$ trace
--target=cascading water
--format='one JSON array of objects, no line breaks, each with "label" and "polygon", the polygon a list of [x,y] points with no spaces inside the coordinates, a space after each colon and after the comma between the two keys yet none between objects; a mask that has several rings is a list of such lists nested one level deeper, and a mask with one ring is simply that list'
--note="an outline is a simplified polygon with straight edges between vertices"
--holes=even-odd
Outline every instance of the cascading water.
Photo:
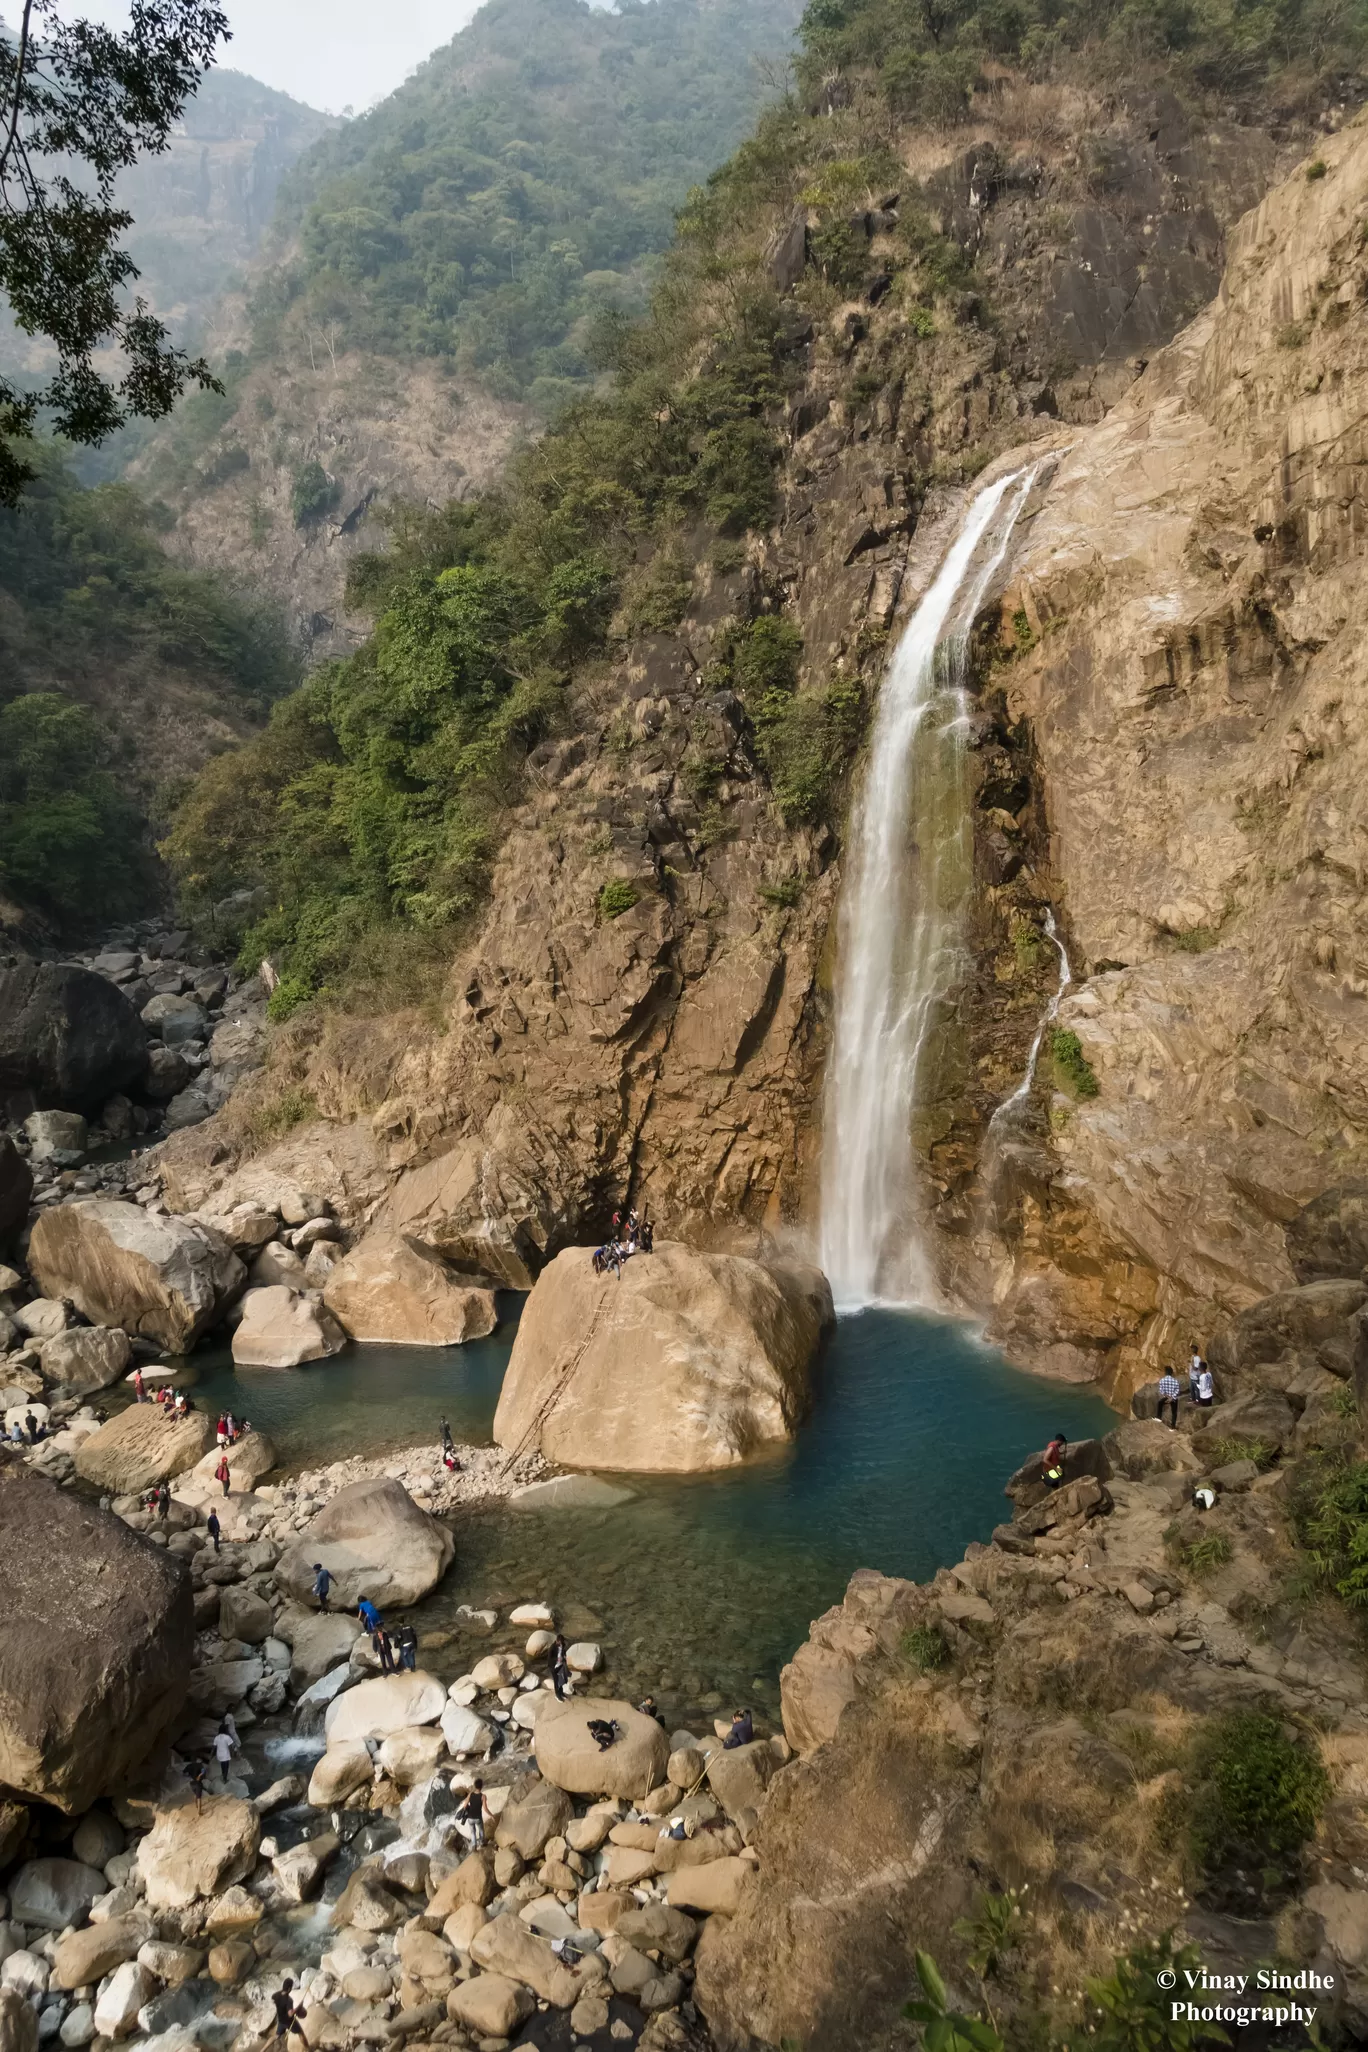
[{"label": "cascading water", "polygon": [[1008,1123],[1014,1110],[1028,1099],[1034,1084],[1041,1050],[1045,1036],[1057,1016],[1060,1004],[1072,981],[1071,965],[1065,946],[1058,934],[1052,909],[1046,908],[1044,920],[1045,933],[1057,952],[1059,959],[1059,976],[1056,989],[1043,1014],[1029,1052],[1023,1077],[1015,1089],[995,1110],[989,1123],[985,1144],[986,1155],[1000,1126]]},{"label": "cascading water", "polygon": [[838,937],[838,989],[833,1046],[827,1073],[821,1193],[821,1256],[838,1304],[851,1307],[877,1302],[931,1304],[936,1296],[918,1222],[919,1158],[927,1136],[917,1131],[937,1021],[964,972],[963,915],[972,883],[972,832],[967,786],[968,709],[964,681],[968,637],[985,593],[1005,554],[1036,473],[1036,467],[1000,478],[977,494],[941,567],[903,634],[881,690],[864,784],[854,817]]}]

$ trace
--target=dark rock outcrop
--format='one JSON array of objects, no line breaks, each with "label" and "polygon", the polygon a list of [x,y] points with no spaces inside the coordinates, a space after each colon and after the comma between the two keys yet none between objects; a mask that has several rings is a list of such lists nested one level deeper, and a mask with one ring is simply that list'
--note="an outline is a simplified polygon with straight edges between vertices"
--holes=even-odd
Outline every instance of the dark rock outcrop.
[{"label": "dark rock outcrop", "polygon": [[21,957],[0,971],[0,1096],[31,1107],[94,1108],[114,1093],[136,1087],[147,1069],[147,1037],[135,1008],[111,981],[93,971]]},{"label": "dark rock outcrop", "polygon": [[1333,1185],[1301,1210],[1284,1230],[1289,1261],[1300,1285],[1338,1278],[1359,1279],[1368,1268],[1368,1179],[1358,1177]]},{"label": "dark rock outcrop", "polygon": [[0,1249],[5,1248],[21,1230],[27,1218],[33,1187],[32,1171],[8,1134],[0,1136]]},{"label": "dark rock outcrop", "polygon": [[193,1622],[190,1580],[181,1563],[139,1538],[117,1518],[67,1493],[0,1453],[0,1559],[4,1564],[7,1615],[0,1639],[0,1786],[77,1814],[117,1785],[153,1751],[181,1709],[191,1665]]}]

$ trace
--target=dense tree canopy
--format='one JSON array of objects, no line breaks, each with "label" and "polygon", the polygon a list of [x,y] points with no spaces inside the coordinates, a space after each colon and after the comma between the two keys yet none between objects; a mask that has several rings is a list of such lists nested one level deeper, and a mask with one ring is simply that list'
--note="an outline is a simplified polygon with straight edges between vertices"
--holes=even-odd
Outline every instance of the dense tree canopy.
[{"label": "dense tree canopy", "polygon": [[[127,298],[137,270],[121,239],[132,217],[114,202],[115,178],[141,155],[163,151],[171,128],[227,32],[226,16],[208,0],[133,0],[129,29],[123,35],[85,19],[65,20],[55,0],[23,0],[16,32],[0,38],[0,285],[16,323],[25,333],[52,343],[58,367],[44,383],[30,390],[0,378],[0,503],[13,503],[33,472],[18,449],[44,411],[73,443],[98,444],[132,416],[164,416],[189,381],[212,382],[207,365],[171,347],[166,329],[141,300]],[[111,374],[97,358],[112,347],[121,363]]]},{"label": "dense tree canopy", "polygon": [[489,0],[472,23],[379,107],[313,146],[282,192],[282,227],[299,235],[303,253],[277,272],[257,298],[258,332],[265,343],[290,314],[344,341],[399,354],[456,356],[503,396],[522,396],[535,386],[548,403],[588,369],[577,325],[605,303],[642,309],[652,258],[669,243],[675,208],[742,138],[784,66],[800,0],[626,0],[612,12],[573,0]]}]

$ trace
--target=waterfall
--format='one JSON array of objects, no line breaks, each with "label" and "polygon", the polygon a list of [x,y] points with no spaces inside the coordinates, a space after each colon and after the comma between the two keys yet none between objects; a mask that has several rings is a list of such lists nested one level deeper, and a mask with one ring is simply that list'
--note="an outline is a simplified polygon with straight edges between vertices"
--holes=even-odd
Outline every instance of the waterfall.
[{"label": "waterfall", "polygon": [[918,1130],[937,1024],[964,971],[963,914],[972,885],[972,830],[967,785],[968,706],[964,683],[968,635],[991,580],[1000,565],[1035,476],[1036,465],[996,481],[976,494],[934,581],[906,627],[881,688],[864,781],[852,823],[838,934],[838,983],[833,1044],[826,1081],[821,1188],[821,1259],[839,1304],[934,1303],[935,1291],[919,1225],[920,1155],[929,1136]]},{"label": "waterfall", "polygon": [[1043,929],[1059,955],[1059,974],[1056,989],[1045,1009],[1030,1048],[1023,1077],[1011,1094],[996,1108],[989,1122],[982,1154],[985,1180],[991,1185],[997,1147],[1014,1111],[1026,1102],[1034,1085],[1041,1049],[1046,1035],[1057,1016],[1061,1001],[1072,982],[1071,966],[1065,946],[1058,934],[1052,909],[1046,908]]}]

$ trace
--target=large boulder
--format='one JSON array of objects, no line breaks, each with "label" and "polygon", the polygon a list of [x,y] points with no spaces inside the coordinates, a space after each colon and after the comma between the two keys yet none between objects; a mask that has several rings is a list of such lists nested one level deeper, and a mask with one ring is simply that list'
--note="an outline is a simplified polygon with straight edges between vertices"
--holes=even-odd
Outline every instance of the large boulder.
[{"label": "large boulder", "polygon": [[105,977],[78,967],[21,958],[12,966],[0,969],[0,1096],[27,1097],[37,1106],[96,1108],[113,1094],[137,1086],[147,1067],[147,1036],[136,1011],[127,998]]},{"label": "large boulder", "polygon": [[17,1923],[56,1933],[84,1921],[94,1900],[107,1892],[108,1884],[100,1871],[70,1858],[44,1857],[31,1860],[21,1866],[8,1882],[11,1911]]},{"label": "large boulder", "polygon": [[291,1683],[295,1690],[302,1692],[341,1663],[348,1661],[352,1647],[363,1630],[357,1618],[346,1614],[329,1612],[309,1614],[294,1625],[292,1639]]},{"label": "large boulder", "polygon": [[127,1335],[118,1328],[92,1326],[71,1329],[40,1344],[39,1350],[44,1376],[48,1381],[65,1385],[75,1394],[85,1394],[108,1387],[117,1381],[126,1369],[131,1358],[131,1346]]},{"label": "large boulder", "polygon": [[83,1478],[117,1495],[133,1494],[191,1470],[215,1441],[214,1423],[204,1412],[192,1411],[179,1418],[168,1415],[159,1405],[147,1403],[126,1408],[83,1442],[76,1454],[77,1471]]},{"label": "large boulder", "polygon": [[322,1562],[335,1578],[330,1600],[342,1607],[353,1607],[363,1595],[381,1605],[414,1603],[436,1585],[454,1557],[454,1541],[447,1527],[418,1508],[399,1481],[382,1476],[344,1487],[311,1522],[300,1539],[283,1555],[274,1572],[282,1587],[303,1600],[309,1596],[313,1583],[313,1562]]},{"label": "large boulder", "polygon": [[19,1151],[10,1135],[0,1133],[0,1251],[5,1250],[26,1224],[33,1188],[33,1176],[27,1161]]},{"label": "large boulder", "polygon": [[407,1727],[435,1724],[441,1717],[446,1701],[446,1686],[429,1673],[420,1670],[373,1677],[344,1692],[328,1707],[323,1724],[329,1747],[349,1741],[383,1737]]},{"label": "large boulder", "polygon": [[1355,1178],[1333,1185],[1310,1203],[1285,1227],[1286,1250],[1299,1285],[1337,1278],[1359,1280],[1368,1269],[1368,1178]]},{"label": "large boulder", "polygon": [[403,1345],[448,1346],[489,1335],[497,1322],[493,1290],[461,1281],[434,1253],[397,1231],[375,1227],[333,1268],[323,1287],[324,1301],[351,1339]]},{"label": "large boulder", "polygon": [[1353,1341],[1350,1320],[1368,1301],[1368,1286],[1360,1279],[1325,1279],[1271,1295],[1252,1304],[1212,1340],[1211,1355],[1213,1365],[1240,1373],[1291,1356],[1347,1380],[1352,1370]]},{"label": "large boulder", "polygon": [[810,1369],[823,1329],[832,1319],[831,1293],[819,1270],[771,1266],[739,1256],[697,1253],[669,1241],[627,1262],[621,1278],[595,1275],[589,1249],[569,1248],[544,1269],[523,1312],[495,1417],[494,1438],[507,1449],[539,1449],[546,1458],[570,1467],[688,1473],[736,1465],[773,1443],[791,1439],[810,1403]]},{"label": "large boulder", "polygon": [[234,1361],[241,1366],[285,1368],[338,1354],[346,1344],[346,1336],[320,1299],[282,1283],[250,1289],[243,1300],[243,1316],[233,1332],[232,1349]]},{"label": "large boulder", "polygon": [[[592,1698],[548,1702],[536,1723],[534,1742],[538,1769],[544,1779],[570,1794],[638,1800],[666,1782],[670,1748],[666,1734],[655,1721],[624,1702]],[[590,1720],[617,1721],[621,1734],[608,1750],[602,1750],[588,1729]]]},{"label": "large boulder", "polygon": [[4,1564],[5,1616],[0,1638],[0,1785],[79,1814],[141,1762],[178,1716],[185,1697],[194,1639],[192,1589],[182,1563],[138,1537],[117,1518],[63,1490],[8,1456],[0,1456],[0,1563]]},{"label": "large boulder", "polygon": [[150,1339],[174,1354],[188,1352],[200,1335],[218,1320],[241,1289],[246,1273],[241,1261],[216,1234],[183,1218],[153,1215],[136,1203],[97,1198],[52,1207],[38,1218],[30,1240],[29,1269],[47,1297],[70,1299],[91,1323],[112,1326]]},{"label": "large boulder", "polygon": [[260,1818],[252,1802],[231,1797],[205,1799],[201,1811],[189,1797],[177,1804],[158,1809],[151,1829],[138,1846],[137,1865],[145,1886],[147,1903],[154,1909],[181,1909],[201,1898],[214,1895],[252,1873],[261,1834]]},{"label": "large boulder", "polygon": [[273,1442],[263,1433],[251,1430],[228,1447],[210,1446],[187,1475],[182,1476],[175,1492],[178,1501],[194,1505],[203,1505],[220,1496],[223,1489],[214,1472],[225,1454],[230,1468],[231,1487],[234,1492],[249,1492],[276,1465],[277,1455]]},{"label": "large boulder", "polygon": [[0,1986],[0,2052],[38,2052],[39,2040],[38,2013],[15,1987]]}]

